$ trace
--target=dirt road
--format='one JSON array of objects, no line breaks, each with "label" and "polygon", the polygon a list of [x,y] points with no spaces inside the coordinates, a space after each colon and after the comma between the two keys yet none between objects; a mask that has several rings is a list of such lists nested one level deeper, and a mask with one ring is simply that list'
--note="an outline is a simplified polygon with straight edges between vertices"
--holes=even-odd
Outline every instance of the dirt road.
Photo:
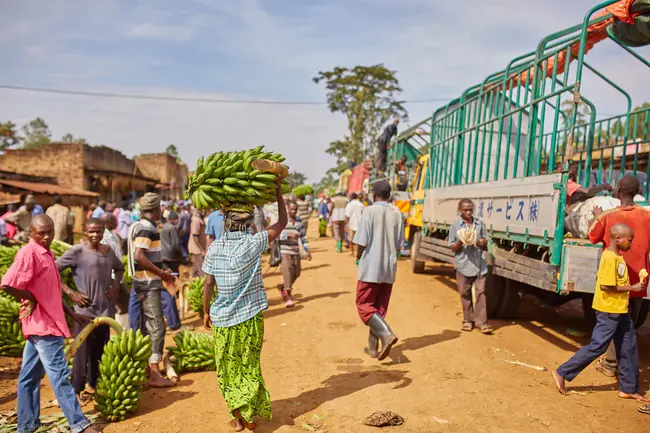
[{"label": "dirt road", "polygon": [[[605,378],[590,367],[571,384],[572,395],[563,398],[554,388],[550,374],[511,364],[505,361],[518,361],[551,369],[567,359],[587,338],[567,337],[566,328],[583,326],[577,306],[568,305],[558,311],[545,308],[527,298],[517,322],[492,322],[497,330],[494,336],[460,332],[460,304],[449,268],[429,268],[426,275],[411,275],[408,262],[401,263],[388,314],[389,322],[401,340],[385,363],[369,359],[362,353],[368,331],[358,318],[354,303],[356,267],[348,253],[336,254],[332,239],[312,241],[314,261],[304,264],[303,275],[296,284],[297,307],[285,309],[276,290],[269,289],[270,308],[266,313],[266,338],[263,353],[263,373],[272,395],[274,420],[270,423],[261,421],[257,432],[375,432],[375,428],[363,426],[362,421],[376,410],[390,410],[407,419],[403,426],[389,428],[388,432],[603,432],[606,425],[609,431],[633,432],[650,431],[650,418],[636,412],[637,403],[616,398],[614,380]],[[144,432],[229,432],[227,409],[218,390],[214,372],[185,374],[176,388],[167,390],[146,390],[136,415],[123,422],[106,426],[108,433]],[[0,411],[15,408],[15,373],[1,372]],[[649,371],[648,330],[645,326],[640,336],[642,393],[648,389]],[[279,273],[264,278],[267,287],[275,287],[280,280]],[[41,396],[43,403],[52,398],[48,384],[44,384]],[[191,317],[186,323],[199,327],[199,319]]]}]

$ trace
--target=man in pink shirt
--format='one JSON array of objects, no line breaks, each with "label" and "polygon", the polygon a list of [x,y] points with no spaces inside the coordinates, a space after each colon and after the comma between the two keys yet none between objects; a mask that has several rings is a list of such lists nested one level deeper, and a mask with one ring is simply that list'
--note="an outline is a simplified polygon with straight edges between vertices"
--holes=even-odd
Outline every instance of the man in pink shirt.
[{"label": "man in pink shirt", "polygon": [[70,371],[64,353],[64,338],[69,338],[70,334],[64,314],[68,315],[81,324],[88,322],[82,316],[78,315],[62,302],[62,291],[60,278],[50,246],[54,236],[54,223],[50,217],[40,214],[31,218],[31,238],[28,244],[19,251],[12,265],[2,279],[1,289],[21,301],[20,321],[26,341],[18,383],[18,433],[32,433],[40,427],[40,385],[44,372],[48,376],[58,403],[64,414],[73,433],[97,433],[83,413],[69,379]]}]

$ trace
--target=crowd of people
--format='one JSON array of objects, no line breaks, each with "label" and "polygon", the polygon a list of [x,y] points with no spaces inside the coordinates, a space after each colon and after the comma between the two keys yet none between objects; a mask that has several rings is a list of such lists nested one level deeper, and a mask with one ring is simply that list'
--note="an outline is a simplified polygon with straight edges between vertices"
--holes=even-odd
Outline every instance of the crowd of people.
[{"label": "crowd of people", "polygon": [[[70,382],[63,350],[64,339],[80,332],[84,325],[97,316],[116,317],[123,326],[140,329],[152,338],[152,354],[149,360],[149,387],[169,387],[175,385],[160,370],[166,331],[181,328],[174,291],[181,264],[191,265],[193,276],[204,276],[204,327],[213,333],[218,383],[237,431],[254,428],[256,415],[271,420],[271,405],[260,362],[264,333],[264,312],[268,305],[262,270],[262,254],[270,252],[270,263],[281,267],[281,294],[287,308],[295,306],[293,292],[301,271],[301,259],[312,259],[306,228],[315,206],[307,197],[283,196],[278,184],[275,203],[249,212],[216,209],[206,215],[185,202],[163,202],[156,194],[147,193],[136,203],[116,207],[100,201],[87,215],[83,239],[55,261],[49,247],[54,238],[70,236],[69,212],[57,197],[54,207],[38,210],[32,195],[25,197],[23,206],[2,219],[29,239],[2,280],[2,289],[20,300],[23,331],[27,340],[18,385],[18,431],[31,432],[39,426],[39,385],[44,373],[50,378],[58,402],[74,432],[95,432],[80,408],[92,400],[99,374],[99,360],[110,335],[109,327],[96,329],[76,354]],[[634,324],[645,289],[644,275],[650,251],[650,211],[633,203],[640,186],[635,176],[623,176],[615,191],[620,206],[598,214],[588,233],[591,242],[604,244],[593,301],[597,322],[590,343],[552,373],[559,392],[567,393],[566,385],[594,360],[599,372],[620,379],[619,397],[648,401],[639,393],[638,356]],[[403,214],[391,203],[392,191],[388,181],[377,181],[372,188],[372,204],[356,193],[320,199],[317,218],[331,228],[339,253],[346,244],[357,263],[356,306],[359,318],[369,328],[365,352],[370,358],[384,360],[398,340],[386,318],[397,270],[397,261],[405,240]],[[447,244],[455,255],[456,280],[463,313],[462,330],[492,334],[487,318],[485,285],[487,280],[487,231],[484,223],[474,216],[473,201],[464,198],[458,202],[458,219],[451,225]],[[76,291],[61,283],[60,273],[72,268]],[[126,271],[132,276],[132,287],[125,286],[123,276]],[[72,310],[61,300],[64,293],[74,302]],[[69,329],[64,314],[73,319],[73,334]],[[650,414],[650,405],[638,409]]]}]

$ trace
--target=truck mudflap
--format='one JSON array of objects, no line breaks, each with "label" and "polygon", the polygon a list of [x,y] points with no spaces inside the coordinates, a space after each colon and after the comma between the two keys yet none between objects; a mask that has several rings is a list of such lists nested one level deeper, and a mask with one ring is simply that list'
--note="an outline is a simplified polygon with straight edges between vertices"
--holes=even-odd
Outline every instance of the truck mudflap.
[{"label": "truck mudflap", "polygon": [[467,184],[426,190],[423,214],[423,222],[432,226],[451,225],[458,217],[458,201],[463,198],[471,199],[475,206],[475,216],[483,220],[490,232],[490,236],[508,239],[528,240],[539,245],[548,245],[555,236],[558,223],[558,212],[562,189],[562,173],[473,184]]}]

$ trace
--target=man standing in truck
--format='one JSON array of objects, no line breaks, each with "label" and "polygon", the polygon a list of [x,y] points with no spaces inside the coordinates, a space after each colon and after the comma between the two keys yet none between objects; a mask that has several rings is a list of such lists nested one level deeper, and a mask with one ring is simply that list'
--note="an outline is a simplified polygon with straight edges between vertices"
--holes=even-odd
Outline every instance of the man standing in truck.
[{"label": "man standing in truck", "polygon": [[387,126],[379,137],[377,141],[378,145],[377,169],[380,173],[384,171],[386,167],[387,153],[388,147],[392,138],[397,134],[397,126],[399,123],[399,119],[395,118],[393,123]]},{"label": "man standing in truck", "polygon": [[[460,200],[458,207],[459,218],[451,225],[448,242],[451,249],[455,254],[455,262],[457,285],[463,310],[463,318],[462,330],[468,332],[472,331],[475,325],[484,334],[490,334],[494,331],[487,322],[487,306],[485,290],[485,286],[488,269],[486,260],[483,254],[487,246],[487,233],[485,225],[481,220],[473,217],[473,202],[466,198]],[[475,286],[475,306],[472,295],[472,286]]]},{"label": "man standing in truck", "polygon": [[[650,250],[650,211],[634,203],[634,196],[640,192],[640,182],[635,176],[628,174],[621,179],[616,189],[616,196],[621,202],[620,207],[602,213],[595,220],[589,232],[589,238],[592,243],[604,243],[605,249],[609,248],[610,238],[608,234],[611,228],[617,224],[624,224],[630,227],[635,233],[634,241],[630,250],[622,253],[628,269],[630,285],[634,285],[640,282],[639,273],[642,269],[648,269],[648,261]],[[608,377],[616,377],[618,370],[616,351],[613,342],[604,356],[598,359],[596,366],[597,370]],[[643,300],[648,288],[644,287],[643,292],[630,292],[629,313],[634,323],[639,317]]]}]

